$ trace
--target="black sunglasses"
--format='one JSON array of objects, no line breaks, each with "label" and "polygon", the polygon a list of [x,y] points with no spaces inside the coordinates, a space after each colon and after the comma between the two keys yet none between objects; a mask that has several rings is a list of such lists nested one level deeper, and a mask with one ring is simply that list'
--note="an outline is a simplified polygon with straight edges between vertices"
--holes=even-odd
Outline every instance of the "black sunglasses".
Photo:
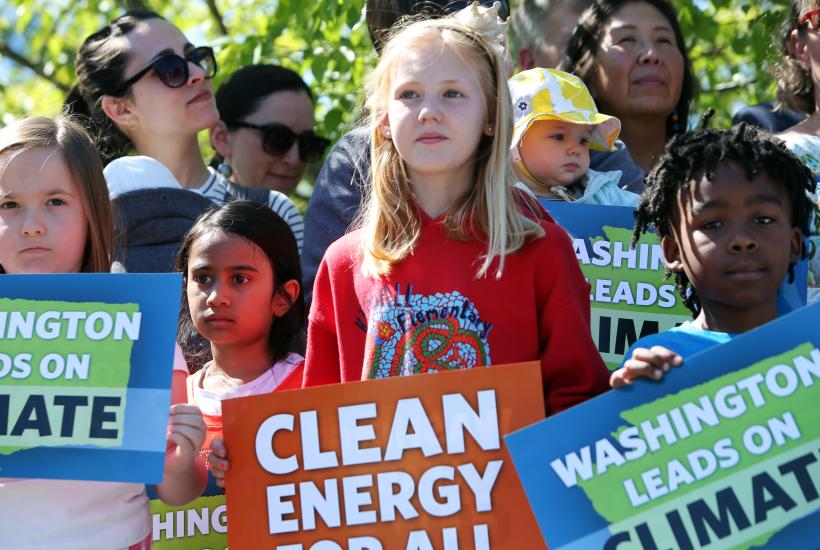
[{"label": "black sunglasses", "polygon": [[180,88],[188,81],[189,75],[188,63],[192,62],[202,68],[209,80],[217,74],[217,65],[212,47],[205,46],[197,47],[186,53],[184,58],[172,53],[159,56],[146,67],[125,81],[116,91],[113,95],[120,96],[132,85],[153,69],[161,81],[167,86],[173,88]]},{"label": "black sunglasses", "polygon": [[[474,0],[454,0],[443,5],[435,1],[423,0],[414,5],[411,10],[413,14],[448,15],[454,13],[471,5]],[[501,19],[506,21],[510,14],[510,7],[509,0],[499,0],[500,6],[498,14]],[[480,5],[486,7],[492,7],[495,0],[479,0]]]},{"label": "black sunglasses", "polygon": [[260,125],[241,121],[224,121],[228,127],[238,127],[254,129],[262,132],[262,149],[270,155],[279,156],[286,154],[293,147],[294,142],[298,142],[299,154],[302,161],[308,163],[320,160],[331,141],[319,135],[312,130],[308,130],[298,134],[286,125],[279,123],[273,123]]}]

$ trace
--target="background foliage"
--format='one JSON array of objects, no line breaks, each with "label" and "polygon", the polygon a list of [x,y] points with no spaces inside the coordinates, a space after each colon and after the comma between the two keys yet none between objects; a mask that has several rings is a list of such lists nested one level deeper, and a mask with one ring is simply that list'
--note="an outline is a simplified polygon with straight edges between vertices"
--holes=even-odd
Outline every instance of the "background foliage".
[{"label": "background foliage", "polygon": [[[149,8],[165,16],[181,28],[192,42],[212,44],[218,51],[219,71],[215,84],[241,66],[252,63],[276,63],[292,68],[303,76],[320,99],[316,110],[319,131],[335,140],[358,120],[362,80],[374,58],[364,19],[362,0],[35,0],[5,0],[0,6],[0,123],[28,113],[53,115],[59,112],[63,97],[74,81],[73,60],[77,48],[85,37],[128,9]],[[701,90],[696,108],[696,114],[711,106],[718,110],[714,126],[729,126],[731,114],[741,106],[771,99],[774,89],[769,67],[778,62],[779,27],[788,15],[788,0],[675,0]]]}]

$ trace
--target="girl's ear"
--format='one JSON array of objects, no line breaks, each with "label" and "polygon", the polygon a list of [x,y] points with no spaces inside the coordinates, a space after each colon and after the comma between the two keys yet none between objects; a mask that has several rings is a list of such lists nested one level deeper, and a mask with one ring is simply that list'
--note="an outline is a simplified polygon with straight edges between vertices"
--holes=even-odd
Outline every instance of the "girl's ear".
[{"label": "girl's ear", "polygon": [[805,40],[800,38],[798,30],[794,29],[790,34],[788,46],[792,53],[795,59],[803,68],[808,69],[810,66],[810,60]]},{"label": "girl's ear", "polygon": [[680,252],[680,248],[677,241],[673,235],[668,235],[663,237],[661,243],[664,259],[669,270],[674,273],[680,273],[684,271],[683,264]]},{"label": "girl's ear", "polygon": [[389,117],[385,114],[379,123],[378,127],[383,138],[388,140],[392,140],[392,133],[390,128]]},{"label": "girl's ear", "polygon": [[272,315],[275,317],[281,317],[288,311],[298,296],[300,291],[300,283],[294,279],[291,279],[282,284],[281,288],[274,296],[272,302]]},{"label": "girl's ear", "polygon": [[104,95],[101,102],[102,109],[106,116],[121,128],[133,128],[137,123],[137,117],[131,108],[131,102],[126,98],[117,98],[112,96]]},{"label": "girl's ear", "polygon": [[224,158],[230,158],[231,154],[231,148],[227,126],[221,120],[209,129],[211,142],[215,150]]}]

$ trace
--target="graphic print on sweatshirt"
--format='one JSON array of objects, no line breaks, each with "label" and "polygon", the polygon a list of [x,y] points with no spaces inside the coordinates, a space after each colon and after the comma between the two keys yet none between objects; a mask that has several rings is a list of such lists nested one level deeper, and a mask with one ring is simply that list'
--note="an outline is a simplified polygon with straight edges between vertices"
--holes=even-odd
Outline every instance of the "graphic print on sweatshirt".
[{"label": "graphic print on sweatshirt", "polygon": [[368,370],[365,376],[370,379],[451,370],[464,369],[491,364],[488,335],[494,325],[481,317],[473,302],[457,291],[427,295],[413,293],[413,285],[408,285],[403,293],[400,283],[392,287],[383,287],[380,294],[372,300],[367,328],[367,356],[365,360]]}]

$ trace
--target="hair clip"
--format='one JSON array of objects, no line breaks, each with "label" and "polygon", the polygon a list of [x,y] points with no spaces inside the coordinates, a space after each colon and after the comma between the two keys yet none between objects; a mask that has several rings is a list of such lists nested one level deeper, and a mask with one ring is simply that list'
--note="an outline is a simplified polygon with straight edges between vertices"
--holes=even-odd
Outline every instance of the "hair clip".
[{"label": "hair clip", "polygon": [[496,1],[490,6],[482,5],[476,0],[466,7],[454,13],[450,16],[467,30],[484,38],[493,48],[496,54],[502,56],[506,48],[505,23],[498,15],[501,3]]}]

